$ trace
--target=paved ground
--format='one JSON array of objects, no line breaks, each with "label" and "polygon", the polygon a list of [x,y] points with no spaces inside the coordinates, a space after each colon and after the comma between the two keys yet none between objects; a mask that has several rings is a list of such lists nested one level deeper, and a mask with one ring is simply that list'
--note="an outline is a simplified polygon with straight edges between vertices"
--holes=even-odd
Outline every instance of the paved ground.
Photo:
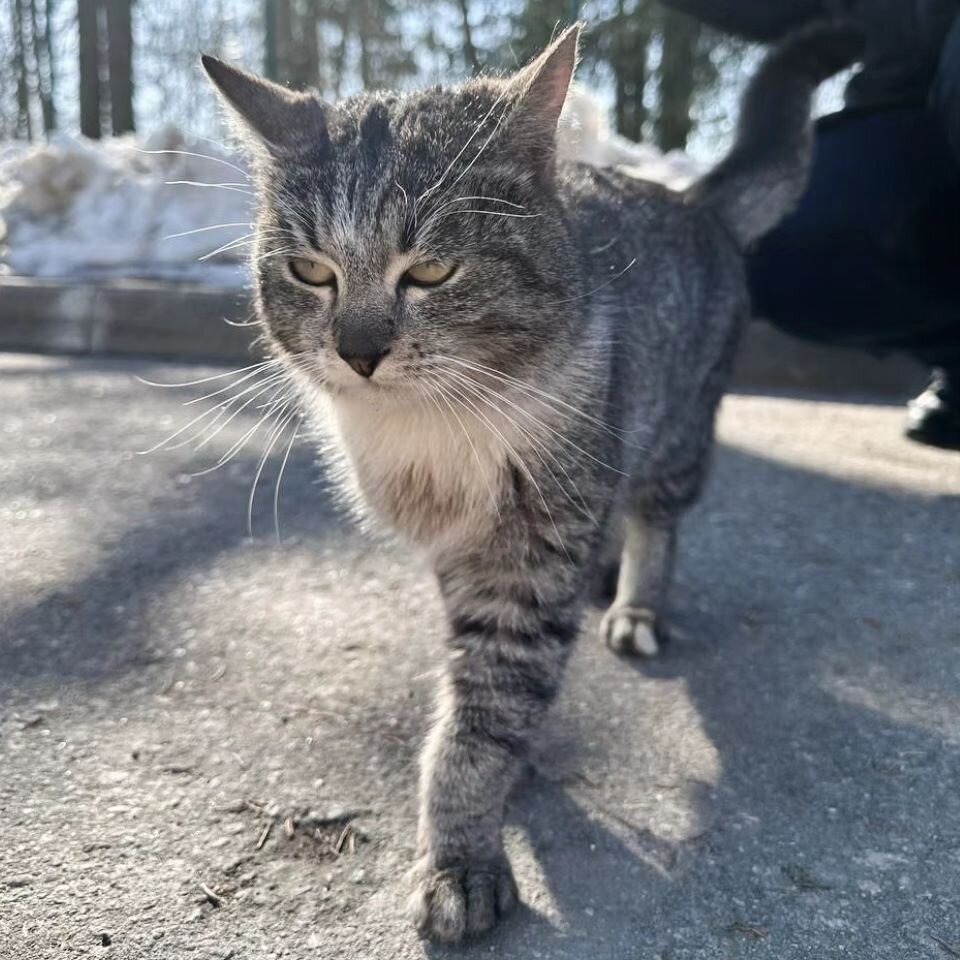
[{"label": "paved ground", "polygon": [[252,451],[213,475],[190,479],[244,432],[240,420],[192,461],[185,451],[134,456],[185,419],[176,392],[146,388],[133,374],[182,379],[184,370],[134,362],[82,361],[7,355],[0,362],[0,954],[10,960],[87,956],[117,958],[497,958],[597,960],[713,960],[717,958],[906,960],[960,956],[960,458],[902,443],[897,407],[732,396],[723,407],[720,456],[708,499],[688,523],[675,604],[682,635],[658,664],[637,667],[615,660],[594,641],[590,617],[538,766],[512,803],[508,841],[526,906],[494,938],[461,951],[423,947],[398,915],[414,822],[414,758],[427,722],[441,632],[436,595],[424,571],[398,548],[364,542],[335,518],[307,447],[293,452],[280,501],[283,546],[272,538],[272,482],[258,503],[254,541],[245,536],[246,497],[257,460]]}]

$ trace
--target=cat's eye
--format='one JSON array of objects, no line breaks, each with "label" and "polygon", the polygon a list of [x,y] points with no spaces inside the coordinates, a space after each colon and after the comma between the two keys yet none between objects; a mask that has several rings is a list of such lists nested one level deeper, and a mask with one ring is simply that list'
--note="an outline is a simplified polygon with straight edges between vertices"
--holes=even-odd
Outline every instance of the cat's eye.
[{"label": "cat's eye", "polygon": [[303,283],[313,286],[333,286],[336,282],[336,276],[333,270],[327,265],[317,261],[305,258],[295,258],[289,261],[289,267],[292,274]]},{"label": "cat's eye", "polygon": [[407,285],[423,287],[431,287],[439,285],[451,277],[455,269],[455,265],[436,260],[425,260],[411,266],[401,277],[401,285]]}]

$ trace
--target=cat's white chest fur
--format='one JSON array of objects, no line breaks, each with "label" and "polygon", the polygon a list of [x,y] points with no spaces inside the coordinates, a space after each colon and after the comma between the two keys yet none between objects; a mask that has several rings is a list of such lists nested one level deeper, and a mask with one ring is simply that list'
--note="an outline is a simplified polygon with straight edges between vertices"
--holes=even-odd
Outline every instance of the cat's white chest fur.
[{"label": "cat's white chest fur", "polygon": [[426,402],[401,402],[385,393],[377,395],[340,395],[330,401],[333,424],[355,489],[366,505],[404,536],[424,545],[481,532],[496,514],[496,504],[507,466],[506,448],[493,432],[466,411],[441,411]]}]

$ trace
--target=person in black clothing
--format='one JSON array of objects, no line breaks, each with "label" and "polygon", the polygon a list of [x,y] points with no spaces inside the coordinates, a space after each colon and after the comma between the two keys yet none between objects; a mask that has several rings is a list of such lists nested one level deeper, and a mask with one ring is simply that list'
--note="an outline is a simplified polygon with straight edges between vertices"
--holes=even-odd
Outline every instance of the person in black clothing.
[{"label": "person in black clothing", "polygon": [[960,0],[663,0],[667,5],[695,16],[716,27],[754,40],[772,41],[814,19],[841,17],[858,21],[866,36],[863,66],[846,88],[844,109],[817,122],[815,159],[808,191],[796,212],[759,244],[748,256],[748,275],[756,313],[794,335],[830,343],[908,352],[934,369],[929,387],[909,405],[906,433],[913,439],[945,448],[960,449]]}]

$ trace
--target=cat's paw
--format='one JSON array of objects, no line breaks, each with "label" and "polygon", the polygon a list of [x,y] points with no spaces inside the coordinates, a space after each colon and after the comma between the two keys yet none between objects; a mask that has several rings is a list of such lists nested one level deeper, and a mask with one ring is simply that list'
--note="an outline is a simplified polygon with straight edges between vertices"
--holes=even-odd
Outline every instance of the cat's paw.
[{"label": "cat's paw", "polygon": [[658,654],[664,638],[662,629],[658,624],[655,614],[647,608],[620,606],[615,605],[608,610],[601,621],[600,632],[602,639],[613,652],[622,655],[652,657]]},{"label": "cat's paw", "polygon": [[504,855],[493,861],[457,864],[441,869],[432,866],[426,858],[416,865],[413,872],[413,890],[409,903],[410,916],[420,937],[444,943],[453,943],[488,932],[518,901],[518,892],[509,863]]}]

